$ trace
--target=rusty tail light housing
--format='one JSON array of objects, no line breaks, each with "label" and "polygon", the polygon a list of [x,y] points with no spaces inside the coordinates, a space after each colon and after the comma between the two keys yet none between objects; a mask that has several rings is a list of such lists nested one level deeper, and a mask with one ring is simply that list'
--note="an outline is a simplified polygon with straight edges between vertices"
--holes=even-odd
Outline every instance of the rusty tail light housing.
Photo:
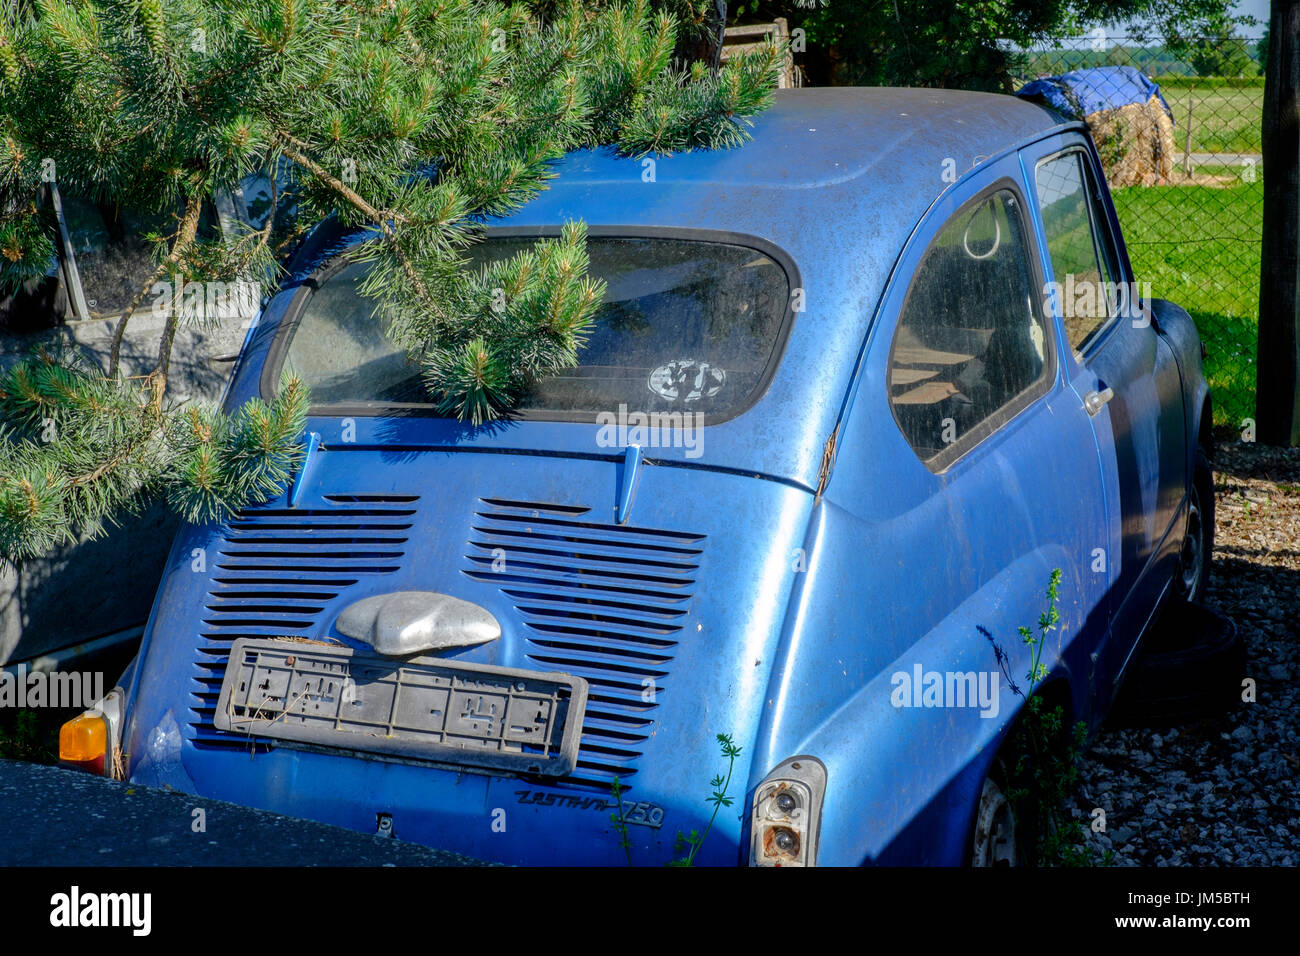
[{"label": "rusty tail light housing", "polygon": [[821,813],[827,779],[826,767],[817,758],[804,755],[788,759],[776,767],[756,788],[751,814],[750,866],[790,866],[803,867],[816,865]]}]

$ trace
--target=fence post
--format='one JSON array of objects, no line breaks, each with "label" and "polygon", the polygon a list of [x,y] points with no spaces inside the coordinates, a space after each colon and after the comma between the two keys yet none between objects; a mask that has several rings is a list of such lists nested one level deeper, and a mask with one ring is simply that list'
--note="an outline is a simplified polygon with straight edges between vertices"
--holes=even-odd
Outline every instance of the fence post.
[{"label": "fence post", "polygon": [[1188,91],[1188,106],[1185,136],[1184,167],[1185,174],[1190,178],[1193,172],[1190,157],[1191,135],[1192,130],[1193,114],[1194,88],[1189,84]]},{"label": "fence post", "polygon": [[1262,123],[1262,158],[1264,190],[1256,406],[1258,440],[1273,445],[1300,445],[1300,313],[1297,289],[1300,284],[1300,0],[1272,0]]}]

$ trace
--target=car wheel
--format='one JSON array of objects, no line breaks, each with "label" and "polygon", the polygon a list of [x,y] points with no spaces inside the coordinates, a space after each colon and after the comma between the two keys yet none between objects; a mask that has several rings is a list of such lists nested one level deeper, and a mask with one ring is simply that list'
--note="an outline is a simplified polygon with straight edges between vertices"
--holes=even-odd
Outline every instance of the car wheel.
[{"label": "car wheel", "polygon": [[1196,603],[1204,598],[1213,554],[1215,505],[1212,470],[1203,449],[1197,449],[1193,479],[1189,493],[1188,515],[1177,568],[1174,575],[1172,593],[1175,600],[1185,603]]},{"label": "car wheel", "polygon": [[1238,702],[1245,668],[1244,648],[1233,621],[1217,611],[1194,604],[1174,604],[1168,607],[1132,665],[1132,673],[1125,679],[1116,707],[1116,722],[1136,726],[1177,723],[1221,712]]},{"label": "car wheel", "polygon": [[1017,832],[1015,815],[1002,787],[994,778],[992,773],[985,778],[977,806],[971,848],[971,867],[1006,867],[1023,865]]}]

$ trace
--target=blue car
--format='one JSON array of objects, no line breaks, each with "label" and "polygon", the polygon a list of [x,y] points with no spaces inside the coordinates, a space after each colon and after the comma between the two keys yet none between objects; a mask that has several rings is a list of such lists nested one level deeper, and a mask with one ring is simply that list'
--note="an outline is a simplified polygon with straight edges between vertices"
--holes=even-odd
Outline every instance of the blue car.
[{"label": "blue car", "polygon": [[[1145,634],[1166,603],[1196,600],[1205,586],[1212,541],[1211,409],[1197,333],[1187,313],[1136,285],[1097,154],[1084,127],[1023,99],[952,91],[847,88],[781,91],[743,148],[635,160],[601,149],[568,155],[550,188],[509,218],[492,222],[471,257],[486,264],[580,219],[588,223],[591,270],[609,286],[578,367],[540,381],[509,418],[477,427],[437,414],[423,393],[417,368],[382,335],[357,287],[368,267],[343,255],[371,234],[324,223],[297,253],[292,277],[266,305],[237,362],[227,407],[272,394],[292,368],[312,389],[307,461],[283,495],[223,523],[184,527],[175,541],[138,658],[103,707],[104,772],[135,782],[236,802],[513,864],[661,864],[686,852],[700,865],[1014,864],[1024,855],[999,771],[1023,705],[1031,654],[1017,630],[1038,620],[1051,572],[1060,569],[1059,626],[1046,637],[1040,693],[1092,729],[1103,719]],[[711,789],[734,800],[714,813]]]}]

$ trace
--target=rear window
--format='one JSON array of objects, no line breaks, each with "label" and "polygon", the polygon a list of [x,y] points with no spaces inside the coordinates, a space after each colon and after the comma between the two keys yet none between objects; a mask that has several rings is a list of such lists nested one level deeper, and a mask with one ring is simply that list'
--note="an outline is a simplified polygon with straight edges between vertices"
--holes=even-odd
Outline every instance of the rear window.
[{"label": "rear window", "polygon": [[[589,236],[590,274],[605,280],[607,291],[576,367],[538,380],[514,411],[526,417],[584,420],[625,405],[629,411],[699,411],[715,421],[737,415],[760,397],[780,356],[791,315],[791,278],[775,251],[733,242],[678,238]],[[320,272],[316,286],[286,326],[287,346],[279,343],[265,382],[277,381],[280,366],[298,374],[311,387],[314,405],[354,405],[362,403],[431,407],[417,366],[388,339],[374,302],[357,291],[371,264],[341,262]],[[533,245],[538,236],[494,236],[468,250],[471,270]]]}]

